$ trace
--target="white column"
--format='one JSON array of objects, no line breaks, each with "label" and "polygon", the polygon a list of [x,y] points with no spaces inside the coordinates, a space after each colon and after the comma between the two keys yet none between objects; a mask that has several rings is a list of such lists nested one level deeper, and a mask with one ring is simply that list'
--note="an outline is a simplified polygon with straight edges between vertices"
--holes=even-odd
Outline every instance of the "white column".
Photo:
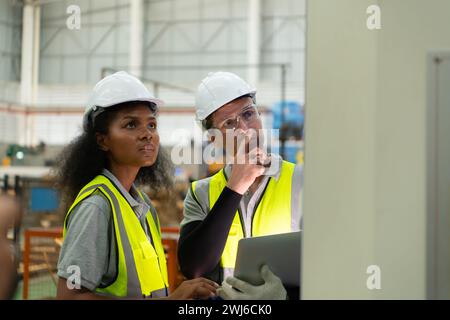
[{"label": "white column", "polygon": [[258,85],[259,77],[259,68],[254,67],[260,63],[260,48],[261,26],[261,0],[249,0],[248,13],[248,23],[247,56],[247,63],[250,65],[247,72],[248,81],[251,85],[256,86]]},{"label": "white column", "polygon": [[[38,100],[39,71],[40,49],[40,21],[41,13],[40,6],[36,5],[34,8],[34,27],[33,50],[33,63],[32,86],[32,104],[35,105]],[[30,121],[29,132],[29,138],[27,142],[28,144],[35,145],[38,143],[36,134],[35,133],[35,114],[28,115]]]},{"label": "white column", "polygon": [[[20,103],[28,107],[32,103],[33,89],[33,62],[34,56],[33,52],[34,46],[34,8],[32,4],[25,2],[23,9],[22,38],[21,61]],[[26,115],[18,118],[17,135],[17,140],[19,144],[26,144],[28,135],[27,128],[28,128]]]},{"label": "white column", "polygon": [[40,17],[41,13],[40,6],[36,5],[34,8],[34,18],[33,25],[34,23],[33,46],[33,64],[32,73],[33,71],[32,86],[33,86],[32,97],[33,102],[37,101],[37,92],[39,80],[39,70],[40,48]]},{"label": "white column", "polygon": [[[20,103],[26,107],[34,106],[37,100],[39,75],[39,60],[40,38],[40,6],[32,2],[25,2],[23,9],[22,40],[21,63]],[[17,128],[17,142],[26,145],[36,144],[34,130],[34,116],[25,114],[25,116],[20,116]]]},{"label": "white column", "polygon": [[34,26],[34,9],[32,5],[25,3],[23,9],[22,39],[21,62],[21,84],[20,99],[21,103],[26,104],[30,103],[32,99],[33,65],[33,52],[34,44],[33,42],[34,34],[33,30]]},{"label": "white column", "polygon": [[134,75],[138,77],[142,77],[143,48],[143,27],[144,21],[143,8],[144,10],[143,0],[130,0],[130,34],[129,57],[129,72]]}]

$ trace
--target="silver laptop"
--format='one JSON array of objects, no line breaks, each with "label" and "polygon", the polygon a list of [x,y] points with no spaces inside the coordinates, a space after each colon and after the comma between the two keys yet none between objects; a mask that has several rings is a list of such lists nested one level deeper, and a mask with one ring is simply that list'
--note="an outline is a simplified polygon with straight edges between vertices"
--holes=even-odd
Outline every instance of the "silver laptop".
[{"label": "silver laptop", "polygon": [[263,279],[260,276],[260,270],[263,265],[267,264],[273,273],[279,277],[285,286],[300,286],[300,269],[301,231],[295,232],[266,236],[247,238],[241,239],[239,242],[237,256],[234,273],[235,277],[255,285],[260,285],[264,283]]}]

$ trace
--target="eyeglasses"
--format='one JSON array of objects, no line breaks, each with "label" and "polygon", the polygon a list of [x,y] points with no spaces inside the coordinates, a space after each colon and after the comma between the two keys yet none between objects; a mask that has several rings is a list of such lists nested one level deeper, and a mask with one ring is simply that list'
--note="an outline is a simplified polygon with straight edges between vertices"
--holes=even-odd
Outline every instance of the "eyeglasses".
[{"label": "eyeglasses", "polygon": [[251,105],[239,114],[237,117],[233,118],[229,118],[219,123],[217,127],[218,129],[233,130],[239,127],[239,124],[241,120],[247,125],[251,124],[253,122],[258,119],[259,119],[259,114],[257,110],[255,105]]}]

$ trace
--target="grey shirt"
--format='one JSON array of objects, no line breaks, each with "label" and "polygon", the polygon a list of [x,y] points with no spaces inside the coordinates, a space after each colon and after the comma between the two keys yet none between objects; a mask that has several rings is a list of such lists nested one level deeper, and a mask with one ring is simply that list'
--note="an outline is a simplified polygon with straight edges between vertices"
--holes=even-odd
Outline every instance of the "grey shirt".
[{"label": "grey shirt", "polygon": [[[66,235],[61,249],[57,268],[58,276],[66,279],[73,275],[73,269],[69,266],[78,266],[80,271],[81,286],[92,291],[99,287],[104,287],[114,282],[117,275],[118,262],[116,241],[111,208],[108,200],[101,192],[97,190],[73,208],[72,212],[68,219]],[[144,200],[140,197],[135,185],[127,192],[112,173],[105,169],[101,172],[114,183],[130,205],[138,218],[148,239],[152,243],[151,235],[146,220],[149,209],[155,217],[156,212],[147,196],[143,192]]]}]

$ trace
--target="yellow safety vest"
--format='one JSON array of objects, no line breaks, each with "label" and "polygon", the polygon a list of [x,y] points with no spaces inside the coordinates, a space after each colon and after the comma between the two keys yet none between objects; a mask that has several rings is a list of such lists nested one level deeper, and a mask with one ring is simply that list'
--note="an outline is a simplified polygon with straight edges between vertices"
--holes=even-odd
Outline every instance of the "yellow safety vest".
[{"label": "yellow safety vest", "polygon": [[104,288],[97,288],[96,292],[101,294],[122,297],[133,297],[162,296],[167,295],[168,279],[166,259],[161,239],[161,233],[158,219],[149,212],[146,217],[153,241],[153,246],[149,241],[136,215],[127,201],[114,184],[105,175],[98,175],[81,190],[67,213],[64,224],[63,237],[67,234],[66,226],[68,219],[74,207],[97,190],[101,191],[108,200],[112,209],[112,214],[118,251],[118,267],[116,280]]},{"label": "yellow safety vest", "polygon": [[[291,232],[291,217],[293,208],[291,208],[292,178],[295,168],[295,164],[283,160],[280,175],[278,181],[271,177],[257,207],[252,219],[251,234],[252,237]],[[244,237],[244,225],[241,221],[241,216],[238,209],[231,225],[226,244],[221,257],[221,264],[222,268],[234,268],[237,254],[238,241]],[[210,208],[212,208],[227,184],[223,169],[211,177],[209,184],[209,196]],[[192,188],[196,197],[195,190],[195,181]]]}]

